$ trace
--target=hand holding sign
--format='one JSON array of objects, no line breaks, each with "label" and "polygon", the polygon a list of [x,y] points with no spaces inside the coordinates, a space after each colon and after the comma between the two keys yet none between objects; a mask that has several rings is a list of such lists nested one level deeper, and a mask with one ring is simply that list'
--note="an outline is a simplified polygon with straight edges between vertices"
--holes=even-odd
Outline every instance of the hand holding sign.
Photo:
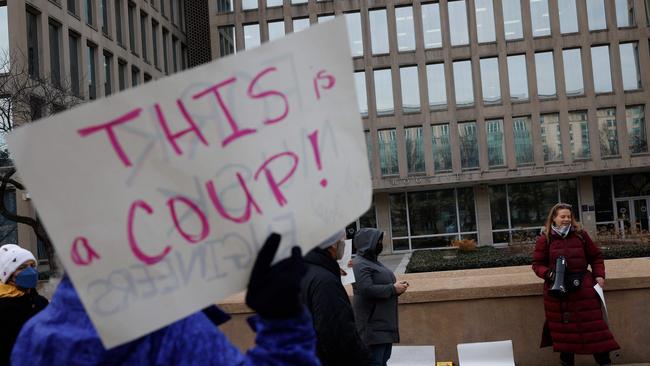
[{"label": "hand holding sign", "polygon": [[107,347],[118,345],[159,328],[245,288],[258,250],[271,231],[283,235],[276,260],[288,257],[296,244],[306,251],[365,212],[370,205],[371,187],[363,130],[357,106],[344,20],[337,20],[286,37],[282,40],[171,76],[53,116],[47,120],[19,128],[7,140],[22,177],[90,317]]}]

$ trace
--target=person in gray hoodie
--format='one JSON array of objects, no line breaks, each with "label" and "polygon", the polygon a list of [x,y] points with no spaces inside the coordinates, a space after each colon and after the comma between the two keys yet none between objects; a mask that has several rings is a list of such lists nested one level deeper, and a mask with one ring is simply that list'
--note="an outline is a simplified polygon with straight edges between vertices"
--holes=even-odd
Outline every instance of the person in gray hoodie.
[{"label": "person in gray hoodie", "polygon": [[372,354],[372,365],[385,366],[391,354],[392,344],[399,342],[397,298],[408,289],[407,281],[396,281],[395,274],[378,261],[378,256],[383,249],[383,232],[370,228],[362,228],[356,233],[353,244],[357,249],[357,255],[353,261],[353,269],[356,281],[353,285],[353,306],[358,331],[363,340],[369,347]]}]

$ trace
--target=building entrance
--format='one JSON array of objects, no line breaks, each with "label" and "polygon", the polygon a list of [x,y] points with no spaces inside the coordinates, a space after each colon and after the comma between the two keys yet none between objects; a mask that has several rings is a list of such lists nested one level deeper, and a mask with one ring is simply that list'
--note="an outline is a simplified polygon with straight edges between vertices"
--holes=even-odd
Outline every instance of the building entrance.
[{"label": "building entrance", "polygon": [[618,199],[616,199],[616,207],[618,226],[617,224],[619,230],[623,230],[626,234],[644,232],[646,233],[650,231],[650,212],[648,208],[650,207],[650,196],[646,197]]}]

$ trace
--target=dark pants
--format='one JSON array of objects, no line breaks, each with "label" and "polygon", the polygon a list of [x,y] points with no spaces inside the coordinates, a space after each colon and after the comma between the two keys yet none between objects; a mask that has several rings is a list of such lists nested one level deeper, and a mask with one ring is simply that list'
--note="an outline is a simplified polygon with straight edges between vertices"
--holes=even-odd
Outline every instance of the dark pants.
[{"label": "dark pants", "polygon": [[387,362],[391,355],[392,349],[392,344],[390,343],[383,344],[371,345],[369,347],[372,357],[372,361],[371,366],[386,366]]},{"label": "dark pants", "polygon": [[[595,361],[600,365],[611,365],[611,360],[608,352],[599,353],[593,354]],[[561,353],[560,357],[563,366],[574,366],[574,353]]]}]

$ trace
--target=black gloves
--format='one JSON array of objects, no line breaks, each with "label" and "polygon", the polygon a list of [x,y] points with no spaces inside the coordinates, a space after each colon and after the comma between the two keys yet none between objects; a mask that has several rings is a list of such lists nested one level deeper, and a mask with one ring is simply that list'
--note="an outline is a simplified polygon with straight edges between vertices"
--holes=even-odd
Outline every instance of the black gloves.
[{"label": "black gloves", "polygon": [[300,248],[296,246],[292,248],[292,256],[270,266],[279,246],[281,238],[280,234],[272,233],[267,239],[264,245],[259,252],[251,273],[246,298],[246,304],[264,318],[271,319],[279,319],[295,317],[300,315],[302,307],[299,296],[301,279],[307,270],[302,257]]}]

